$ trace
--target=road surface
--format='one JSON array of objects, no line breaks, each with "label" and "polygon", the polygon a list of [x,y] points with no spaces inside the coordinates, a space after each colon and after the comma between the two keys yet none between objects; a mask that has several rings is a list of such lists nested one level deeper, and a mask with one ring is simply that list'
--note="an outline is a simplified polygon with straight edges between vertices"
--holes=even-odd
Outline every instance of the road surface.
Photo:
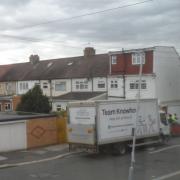
[{"label": "road surface", "polygon": [[[128,173],[130,162],[130,153],[123,156],[113,156],[109,154],[103,155],[91,155],[83,154],[71,155],[67,157],[60,159],[51,160],[44,162],[26,165],[24,165],[17,167],[6,168],[0,169],[0,180],[128,180]],[[154,147],[138,150],[136,152],[135,180],[180,180],[180,138],[173,138],[168,146],[162,146]]]}]

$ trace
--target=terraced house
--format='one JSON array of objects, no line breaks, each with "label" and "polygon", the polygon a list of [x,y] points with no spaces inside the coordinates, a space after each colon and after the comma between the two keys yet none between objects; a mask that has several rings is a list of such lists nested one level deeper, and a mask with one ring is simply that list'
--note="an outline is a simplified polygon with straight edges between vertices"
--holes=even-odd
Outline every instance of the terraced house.
[{"label": "terraced house", "polygon": [[12,104],[14,98],[25,93],[35,85],[39,85],[43,91],[43,93],[49,97],[53,111],[65,109],[69,101],[86,100],[111,99],[136,99],[137,95],[139,76],[138,77],[140,63],[142,60],[143,66],[141,88],[141,98],[158,98],[159,105],[168,109],[168,112],[175,113],[180,117],[180,81],[178,77],[180,77],[180,58],[174,47],[159,46],[147,48],[117,51],[110,52],[105,54],[96,54],[94,48],[90,47],[84,48],[84,56],[46,60],[40,60],[39,55],[31,55],[28,62],[24,63],[5,65],[0,65],[0,110],[8,110],[15,109],[17,103]]},{"label": "terraced house", "polygon": [[[84,100],[95,99],[106,99],[107,85],[107,76],[109,72],[109,58],[108,54],[95,54],[95,49],[90,47],[84,49],[84,56],[57,59],[47,60],[41,61],[38,55],[30,55],[29,62],[16,64],[4,65],[0,65],[0,86],[1,88],[0,93],[1,97],[0,98],[1,102],[6,98],[3,96],[13,99],[14,95],[21,95],[25,93],[35,85],[40,85],[41,89],[42,89],[44,94],[48,96],[52,105],[53,111],[65,109],[68,101]],[[13,108],[8,108],[9,111]]]}]

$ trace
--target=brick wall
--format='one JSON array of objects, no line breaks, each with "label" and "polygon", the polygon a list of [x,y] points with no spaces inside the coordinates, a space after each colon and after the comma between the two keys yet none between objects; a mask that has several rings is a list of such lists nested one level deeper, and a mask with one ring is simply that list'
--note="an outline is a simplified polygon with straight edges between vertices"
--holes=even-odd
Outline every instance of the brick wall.
[{"label": "brick wall", "polygon": [[[126,53],[122,54],[117,54],[117,64],[111,64],[111,75],[124,74],[129,75],[138,74],[139,72],[139,65],[132,65],[132,53]],[[153,51],[146,51],[145,54],[145,58],[146,60],[144,65],[143,66],[143,74],[149,74],[153,73]]]}]

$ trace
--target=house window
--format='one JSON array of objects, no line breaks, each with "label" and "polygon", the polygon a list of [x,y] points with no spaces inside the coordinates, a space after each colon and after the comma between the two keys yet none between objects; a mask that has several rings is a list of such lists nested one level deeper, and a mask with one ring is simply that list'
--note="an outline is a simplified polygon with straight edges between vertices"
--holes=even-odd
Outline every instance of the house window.
[{"label": "house window", "polygon": [[113,64],[117,64],[117,56],[113,55],[111,57],[111,63]]},{"label": "house window", "polygon": [[10,111],[11,109],[11,104],[9,103],[5,103],[5,111]]},{"label": "house window", "polygon": [[145,80],[142,80],[141,85],[141,89],[147,89],[147,84]]},{"label": "house window", "polygon": [[21,82],[20,85],[20,90],[27,90],[28,88],[28,83],[26,82]]},{"label": "house window", "polygon": [[98,81],[98,88],[105,88],[105,82],[103,81]]},{"label": "house window", "polygon": [[35,83],[35,86],[40,86],[40,83]]},{"label": "house window", "polygon": [[88,89],[88,81],[86,80],[82,81],[76,81],[76,89],[79,90],[80,88],[80,90],[84,89]]},{"label": "house window", "polygon": [[48,83],[46,82],[43,83],[43,88],[46,89],[48,88]]},{"label": "house window", "polygon": [[61,105],[57,105],[56,107],[56,111],[61,111],[62,109]]},{"label": "house window", "polygon": [[112,80],[111,83],[111,88],[114,89],[118,88],[118,84],[117,80]]},{"label": "house window", "polygon": [[[138,89],[139,87],[139,81],[138,80],[134,82],[131,82],[130,85],[130,89]],[[147,84],[145,80],[142,80],[141,83],[141,89],[147,89]]]},{"label": "house window", "polygon": [[59,82],[55,84],[55,91],[66,91],[66,82]]},{"label": "house window", "polygon": [[20,83],[20,90],[22,90],[22,83]]},{"label": "house window", "polygon": [[135,65],[140,65],[142,61],[142,64],[145,64],[145,53],[133,53],[132,56],[132,64]]}]

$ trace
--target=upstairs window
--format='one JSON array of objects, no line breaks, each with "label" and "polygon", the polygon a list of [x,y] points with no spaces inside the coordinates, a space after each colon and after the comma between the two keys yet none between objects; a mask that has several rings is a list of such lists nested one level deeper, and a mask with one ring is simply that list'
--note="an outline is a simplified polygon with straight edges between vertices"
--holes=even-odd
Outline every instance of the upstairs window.
[{"label": "upstairs window", "polygon": [[113,55],[111,57],[111,64],[117,64],[117,56]]},{"label": "upstairs window", "polygon": [[111,83],[111,88],[114,89],[118,88],[118,84],[117,80],[112,80]]},{"label": "upstairs window", "polygon": [[43,88],[46,89],[48,88],[48,83],[46,82],[43,83]]},{"label": "upstairs window", "polygon": [[20,85],[20,90],[28,90],[28,83],[26,82],[21,82]]},{"label": "upstairs window", "polygon": [[40,86],[40,83],[35,83],[35,86]]},{"label": "upstairs window", "polygon": [[133,53],[132,56],[132,64],[135,65],[140,65],[142,61],[142,64],[145,64],[145,53],[141,53],[143,52],[139,53]]},{"label": "upstairs window", "polygon": [[88,81],[86,80],[82,81],[76,81],[76,88],[77,90],[88,89]]},{"label": "upstairs window", "polygon": [[66,91],[66,82],[56,82],[55,87],[55,91]]},{"label": "upstairs window", "polygon": [[98,81],[98,88],[105,88],[105,82],[103,81]]}]

